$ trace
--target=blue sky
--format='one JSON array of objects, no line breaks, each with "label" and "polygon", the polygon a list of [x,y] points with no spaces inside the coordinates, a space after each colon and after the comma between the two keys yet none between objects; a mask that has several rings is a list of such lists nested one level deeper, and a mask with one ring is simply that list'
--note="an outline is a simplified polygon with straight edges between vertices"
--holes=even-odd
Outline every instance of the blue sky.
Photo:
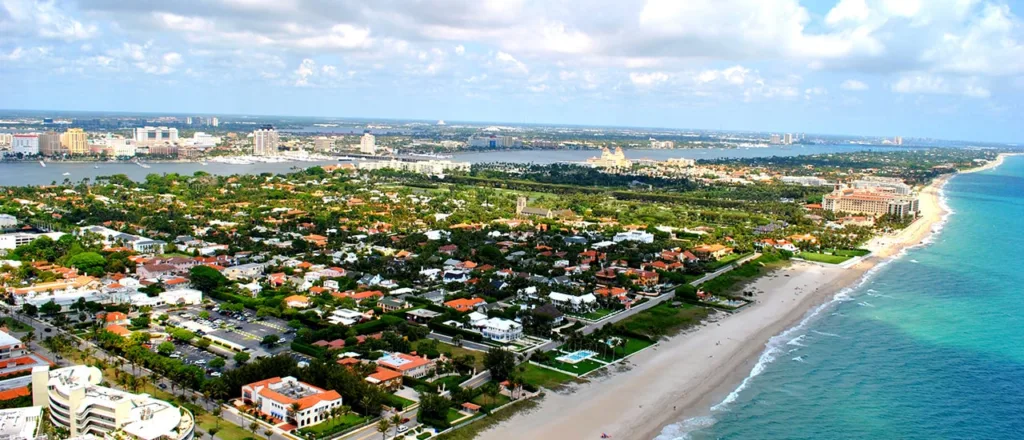
[{"label": "blue sky", "polygon": [[1024,140],[1024,49],[1020,2],[996,0],[533,0],[420,1],[402,0],[0,0],[0,108],[161,112],[207,114],[259,114],[432,119],[808,132],[1015,142]]}]

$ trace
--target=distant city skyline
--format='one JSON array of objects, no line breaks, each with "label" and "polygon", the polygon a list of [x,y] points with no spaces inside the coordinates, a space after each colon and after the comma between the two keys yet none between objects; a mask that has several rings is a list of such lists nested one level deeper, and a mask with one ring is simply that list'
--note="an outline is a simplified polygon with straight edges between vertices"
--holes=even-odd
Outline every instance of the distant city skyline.
[{"label": "distant city skyline", "polygon": [[107,0],[0,0],[0,79],[6,83],[4,108],[82,111],[148,112],[204,115],[231,114],[464,121],[807,133],[1006,142],[1024,141],[1019,103],[1024,96],[1024,50],[1019,1],[985,0],[710,0],[589,3],[585,14],[571,1],[445,1],[414,3],[392,0],[368,3],[315,0],[242,0],[120,3]]}]

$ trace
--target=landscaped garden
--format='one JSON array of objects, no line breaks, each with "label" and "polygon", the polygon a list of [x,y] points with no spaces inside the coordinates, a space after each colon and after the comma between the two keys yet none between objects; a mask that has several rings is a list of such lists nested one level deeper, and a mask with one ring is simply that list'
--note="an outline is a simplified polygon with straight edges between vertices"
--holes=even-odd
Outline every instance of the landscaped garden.
[{"label": "landscaped garden", "polygon": [[609,315],[615,311],[603,308],[600,308],[585,314],[584,313],[583,318],[590,320],[595,321],[599,320]]},{"label": "landscaped garden", "polygon": [[835,255],[823,253],[805,252],[800,253],[798,257],[808,261],[830,264],[840,264],[852,258],[851,256]]},{"label": "landscaped garden", "polygon": [[624,341],[624,345],[617,345],[614,347],[614,351],[610,349],[606,352],[599,352],[597,358],[606,362],[612,362],[649,347],[655,343],[649,341],[631,337],[621,336],[616,336],[620,341]]},{"label": "landscaped garden", "polygon": [[675,307],[667,303],[663,303],[645,310],[630,318],[622,321],[622,325],[629,331],[656,338],[665,335],[671,335],[686,328],[699,324],[709,314],[706,308],[685,303]]},{"label": "landscaped garden", "polygon": [[589,359],[583,360],[573,364],[552,359],[545,362],[545,364],[554,368],[574,374],[581,375],[588,373],[604,366],[606,364]]}]

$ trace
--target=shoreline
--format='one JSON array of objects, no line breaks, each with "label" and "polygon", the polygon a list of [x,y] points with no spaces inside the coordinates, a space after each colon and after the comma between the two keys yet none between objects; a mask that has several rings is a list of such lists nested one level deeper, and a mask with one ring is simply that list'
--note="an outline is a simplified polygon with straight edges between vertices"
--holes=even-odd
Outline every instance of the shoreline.
[{"label": "shoreline", "polygon": [[[868,242],[871,256],[846,269],[798,262],[754,281],[747,288],[758,292],[756,302],[743,311],[670,338],[630,359],[631,371],[616,372],[575,387],[571,394],[548,393],[537,411],[517,415],[480,435],[482,439],[551,438],[599,438],[604,432],[615,438],[672,439],[694,428],[687,426],[707,423],[714,407],[731,401],[776,353],[775,345],[784,344],[791,333],[797,332],[822,309],[847,290],[867,281],[874,269],[880,268],[907,249],[923,244],[939,230],[949,215],[942,196],[943,187],[956,173],[936,178],[921,191],[921,216],[909,226],[895,234],[877,237]],[[1002,164],[1004,153],[995,160],[966,173],[994,168]]]}]

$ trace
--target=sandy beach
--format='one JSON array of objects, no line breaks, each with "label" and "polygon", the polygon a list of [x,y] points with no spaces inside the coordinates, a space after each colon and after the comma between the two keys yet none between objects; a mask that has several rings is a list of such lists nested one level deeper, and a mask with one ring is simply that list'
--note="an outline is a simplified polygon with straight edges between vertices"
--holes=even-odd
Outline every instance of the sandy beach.
[{"label": "sandy beach", "polygon": [[[771,356],[772,338],[785,332],[802,321],[810,311],[831,300],[838,292],[857,283],[869,270],[907,247],[920,244],[940,225],[947,213],[941,202],[941,189],[951,175],[936,180],[921,191],[920,207],[922,214],[912,225],[898,233],[875,238],[867,246],[874,254],[847,269],[800,262],[755,281],[746,289],[759,292],[756,303],[733,315],[719,314],[720,320],[661,342],[656,349],[646,350],[629,359],[629,369],[598,377],[576,387],[570,392],[548,393],[538,408],[528,413],[519,414],[479,436],[487,440],[538,439],[598,439],[604,432],[617,439],[652,439],[660,435],[665,426],[685,420],[708,415],[711,407],[723,401],[747,378],[762,356]],[[984,166],[990,169],[1002,162],[1001,158]]]}]

